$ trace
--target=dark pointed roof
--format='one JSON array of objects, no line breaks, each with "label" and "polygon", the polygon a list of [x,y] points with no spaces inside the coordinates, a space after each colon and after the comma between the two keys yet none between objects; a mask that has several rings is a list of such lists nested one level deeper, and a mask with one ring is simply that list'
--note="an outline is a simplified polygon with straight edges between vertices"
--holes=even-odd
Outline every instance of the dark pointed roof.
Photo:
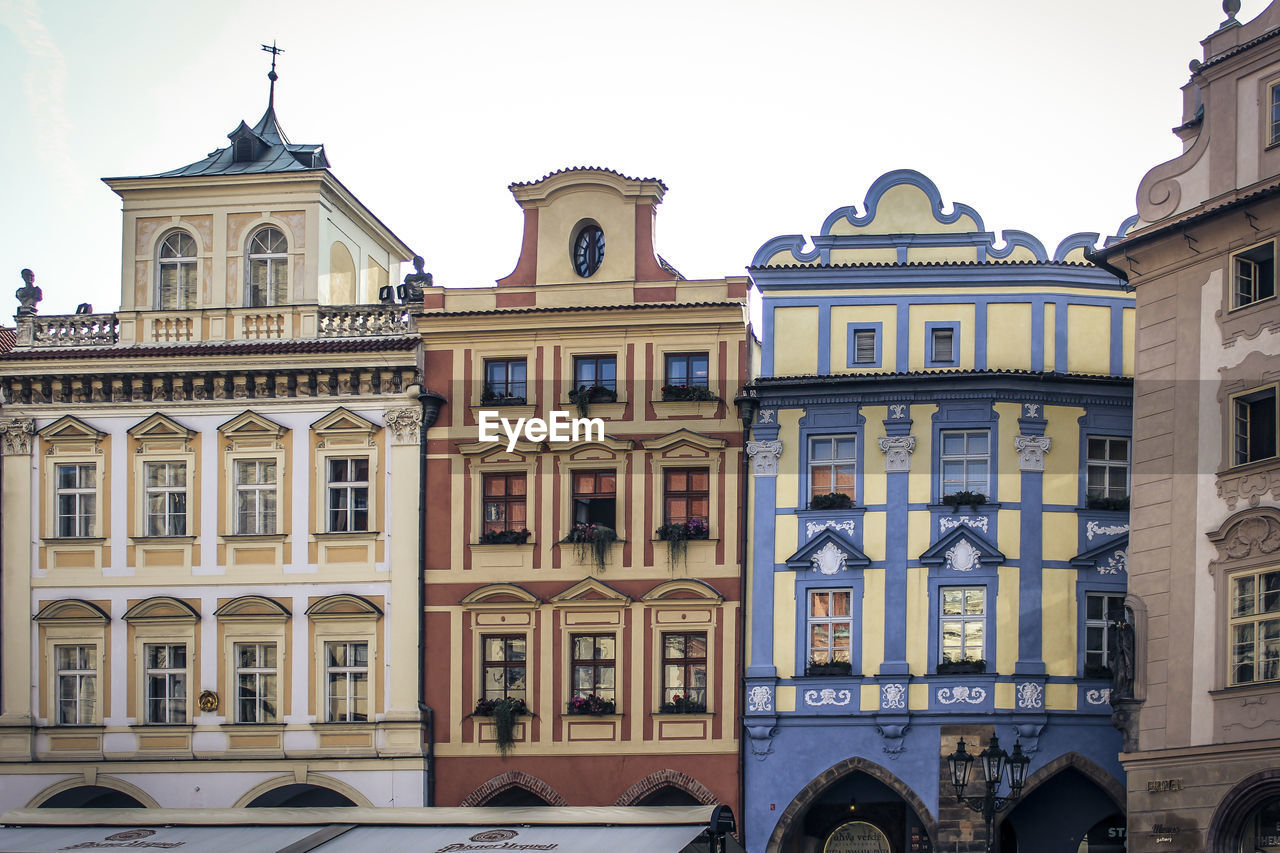
[{"label": "dark pointed roof", "polygon": [[[251,128],[243,120],[228,136],[232,144],[215,150],[203,159],[185,166],[145,177],[176,177],[292,172],[327,169],[329,165],[322,144],[294,144],[289,142],[276,117],[273,104],[270,104],[260,120]],[[236,159],[237,146],[243,139],[241,158]]]}]

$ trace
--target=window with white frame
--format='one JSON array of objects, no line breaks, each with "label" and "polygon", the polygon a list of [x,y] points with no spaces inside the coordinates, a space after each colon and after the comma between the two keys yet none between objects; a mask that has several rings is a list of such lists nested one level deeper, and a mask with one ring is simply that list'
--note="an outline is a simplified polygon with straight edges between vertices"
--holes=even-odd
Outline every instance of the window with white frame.
[{"label": "window with white frame", "polygon": [[260,460],[236,460],[234,464],[235,478],[235,533],[240,534],[276,534],[277,494],[277,461],[272,459]]},{"label": "window with white frame", "polygon": [[856,473],[856,438],[852,436],[823,436],[810,438],[809,449],[809,465],[810,499],[834,493],[847,496],[851,501],[855,499]]},{"label": "window with white frame", "polygon": [[524,636],[482,636],[483,654],[483,698],[487,700],[510,699],[526,699],[527,679],[527,642]]},{"label": "window with white frame", "polygon": [[276,643],[236,643],[234,647],[236,688],[235,705],[236,723],[272,723],[277,721],[278,681]]},{"label": "window with white frame", "polygon": [[1236,254],[1232,257],[1233,271],[1232,310],[1242,308],[1275,296],[1275,245],[1272,240]]},{"label": "window with white frame", "polygon": [[187,468],[185,462],[149,462],[144,464],[145,488],[145,536],[182,536],[187,534]]},{"label": "window with white frame", "polygon": [[827,667],[844,664],[851,666],[852,619],[851,608],[852,593],[849,589],[839,590],[810,590],[809,595],[808,626],[808,667]]},{"label": "window with white frame", "polygon": [[247,248],[248,284],[247,307],[260,307],[287,303],[288,285],[288,243],[282,232],[273,226],[257,230],[250,239]]},{"label": "window with white frame", "polygon": [[571,635],[572,698],[587,698],[594,696],[606,702],[615,702],[616,637],[612,634],[602,635]]},{"label": "window with white frame", "polygon": [[940,646],[939,663],[951,663],[985,661],[986,587],[945,587],[940,590],[940,619],[939,630]]},{"label": "window with white frame", "polygon": [[1273,569],[1232,575],[1230,582],[1229,652],[1230,658],[1230,685],[1280,681],[1280,570]]},{"label": "window with white frame", "polygon": [[185,644],[146,644],[144,648],[145,718],[146,723],[179,724],[187,722],[187,648]]},{"label": "window with white frame", "polygon": [[1129,466],[1130,442],[1128,438],[1108,437],[1089,437],[1087,441],[1086,484],[1086,497],[1092,499],[1117,500],[1127,498],[1129,494]]},{"label": "window with white frame", "polygon": [[327,459],[328,478],[327,487],[327,532],[369,531],[369,457],[346,457]]},{"label": "window with white frame", "polygon": [[1087,593],[1085,605],[1085,635],[1084,676],[1089,677],[1110,677],[1109,661],[1110,635],[1115,629],[1114,622],[1124,619],[1124,594]]},{"label": "window with white frame", "polygon": [[58,645],[54,647],[56,688],[56,721],[58,725],[89,725],[96,722],[97,700],[97,648],[91,645]]},{"label": "window with white frame", "polygon": [[96,511],[96,465],[92,463],[69,463],[55,465],[56,519],[56,536],[61,537],[93,537]]},{"label": "window with white frame", "polygon": [[325,642],[326,682],[326,722],[366,722],[369,718],[369,673],[368,642]]},{"label": "window with white frame", "polygon": [[1233,444],[1232,449],[1232,465],[1241,465],[1275,457],[1277,453],[1277,388],[1273,386],[1232,397]]},{"label": "window with white frame", "polygon": [[176,231],[165,237],[158,250],[158,295],[156,307],[161,310],[186,309],[196,307],[197,277],[196,243],[190,235],[182,231]]},{"label": "window with white frame", "polygon": [[707,700],[707,635],[703,633],[666,633],[662,635],[663,651],[663,672],[662,679],[664,708],[671,708],[678,711],[705,711]]},{"label": "window with white frame", "polygon": [[990,469],[989,430],[955,430],[943,431],[940,436],[941,450],[939,458],[941,477],[941,495],[945,496],[963,492],[977,493],[989,496],[989,477]]}]

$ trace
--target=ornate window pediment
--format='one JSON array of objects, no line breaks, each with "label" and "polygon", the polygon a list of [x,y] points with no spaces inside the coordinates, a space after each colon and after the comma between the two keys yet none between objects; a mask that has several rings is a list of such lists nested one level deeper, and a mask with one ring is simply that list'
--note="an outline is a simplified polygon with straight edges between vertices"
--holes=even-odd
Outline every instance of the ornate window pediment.
[{"label": "ornate window pediment", "polygon": [[723,598],[714,588],[702,581],[691,579],[678,579],[659,584],[641,597],[646,602],[674,601],[683,600],[698,600],[722,602]]},{"label": "ornate window pediment", "polygon": [[994,567],[1005,562],[1006,557],[983,538],[975,534],[970,527],[954,529],[941,537],[935,544],[920,555],[919,560],[926,565],[943,567],[956,572],[970,572],[982,566]]},{"label": "ornate window pediment", "polygon": [[155,413],[128,430],[128,434],[139,442],[144,452],[148,450],[181,449],[197,436],[197,432],[187,428],[171,418],[161,413]]},{"label": "ornate window pediment", "polygon": [[40,438],[46,442],[78,441],[95,443],[105,437],[104,433],[73,416],[67,415],[60,418],[38,431]]},{"label": "ornate window pediment", "polygon": [[1125,533],[1108,539],[1070,559],[1071,565],[1081,568],[1094,569],[1101,575],[1127,575],[1127,566],[1129,535]]},{"label": "ornate window pediment", "polygon": [[289,610],[274,600],[259,595],[246,595],[234,599],[222,605],[215,610],[214,615],[221,618],[286,619],[290,616]]},{"label": "ornate window pediment", "polygon": [[785,561],[786,566],[792,571],[810,571],[825,575],[833,575],[846,571],[865,568],[871,564],[870,559],[836,528],[828,527],[819,532],[802,547]]},{"label": "ornate window pediment", "polygon": [[33,621],[42,622],[68,622],[72,621],[83,622],[105,623],[110,621],[110,616],[98,606],[90,602],[79,599],[67,599],[45,603],[33,617]]},{"label": "ornate window pediment", "polygon": [[327,438],[332,437],[372,437],[381,427],[343,407],[340,407],[311,424],[311,431]]},{"label": "ornate window pediment", "polygon": [[553,597],[549,601],[562,606],[567,605],[607,605],[624,606],[631,603],[631,598],[595,578],[587,578]]},{"label": "ornate window pediment", "polygon": [[678,445],[685,444],[704,451],[710,451],[724,449],[727,445],[727,440],[714,438],[683,428],[657,438],[641,441],[642,447],[646,450],[664,451],[664,455],[671,455]]},{"label": "ornate window pediment", "polygon": [[271,439],[279,439],[289,429],[250,410],[248,410],[219,426],[219,432],[230,438],[238,440]]},{"label": "ornate window pediment", "polygon": [[314,619],[329,617],[339,618],[344,617],[380,617],[383,613],[377,606],[367,599],[353,594],[337,594],[320,599],[309,606],[305,611],[306,615]]},{"label": "ornate window pediment", "polygon": [[1210,562],[1211,568],[1227,563],[1246,565],[1256,562],[1274,563],[1280,550],[1280,512],[1273,508],[1263,507],[1241,511],[1228,518],[1218,530],[1208,533],[1208,537],[1218,551],[1218,557]]},{"label": "ornate window pediment", "polygon": [[156,596],[137,603],[128,609],[122,617],[127,621],[150,620],[197,621],[200,617],[199,613],[190,605],[179,599],[167,596]]},{"label": "ornate window pediment", "polygon": [[497,605],[503,607],[535,607],[541,603],[541,599],[516,584],[491,584],[472,591],[462,599],[461,604],[472,606]]}]

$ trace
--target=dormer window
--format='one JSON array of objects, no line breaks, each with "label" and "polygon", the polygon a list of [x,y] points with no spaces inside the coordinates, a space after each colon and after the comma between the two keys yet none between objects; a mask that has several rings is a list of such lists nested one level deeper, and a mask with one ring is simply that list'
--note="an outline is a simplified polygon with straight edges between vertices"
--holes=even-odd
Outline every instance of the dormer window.
[{"label": "dormer window", "polygon": [[182,231],[174,231],[165,237],[160,245],[158,253],[158,290],[156,307],[161,310],[188,309],[196,305],[196,243],[190,235]]},{"label": "dormer window", "polygon": [[247,307],[259,307],[284,304],[287,300],[288,288],[288,245],[283,233],[275,227],[265,227],[254,233],[249,242],[247,252],[248,268]]},{"label": "dormer window", "polygon": [[233,161],[238,163],[243,162],[251,162],[255,159],[254,154],[254,141],[252,137],[245,135],[235,140],[233,152]]}]

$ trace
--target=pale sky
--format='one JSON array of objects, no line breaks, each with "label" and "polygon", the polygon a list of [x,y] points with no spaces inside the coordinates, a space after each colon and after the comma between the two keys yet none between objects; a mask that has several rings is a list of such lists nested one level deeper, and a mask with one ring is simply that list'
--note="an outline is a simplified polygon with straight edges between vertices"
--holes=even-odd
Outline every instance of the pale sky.
[{"label": "pale sky", "polygon": [[[0,318],[10,325],[20,268],[32,267],[44,292],[43,314],[69,313],[83,300],[102,312],[119,306],[120,201],[98,178],[160,172],[197,160],[221,146],[241,119],[254,123],[266,108],[268,57],[258,45],[279,41],[277,115],[293,143],[324,143],[335,175],[419,254],[442,285],[491,284],[515,267],[522,218],[506,187],[566,166],[595,165],[665,181],[670,190],[659,210],[656,249],[690,279],[741,274],[761,243],[779,234],[814,233],[830,210],[863,200],[870,182],[892,168],[916,168],[937,182],[945,201],[971,204],[992,231],[1021,228],[1053,248],[1069,232],[1110,232],[1133,211],[1137,182],[1147,170],[1181,151],[1169,129],[1181,122],[1179,90],[1203,39],[1226,17],[1214,0],[1020,0],[823,0],[697,0],[572,3],[565,0],[418,0],[412,3],[230,0],[157,3],[134,0],[0,0],[0,188]],[[1241,21],[1260,14],[1266,0],[1244,0]]]}]

